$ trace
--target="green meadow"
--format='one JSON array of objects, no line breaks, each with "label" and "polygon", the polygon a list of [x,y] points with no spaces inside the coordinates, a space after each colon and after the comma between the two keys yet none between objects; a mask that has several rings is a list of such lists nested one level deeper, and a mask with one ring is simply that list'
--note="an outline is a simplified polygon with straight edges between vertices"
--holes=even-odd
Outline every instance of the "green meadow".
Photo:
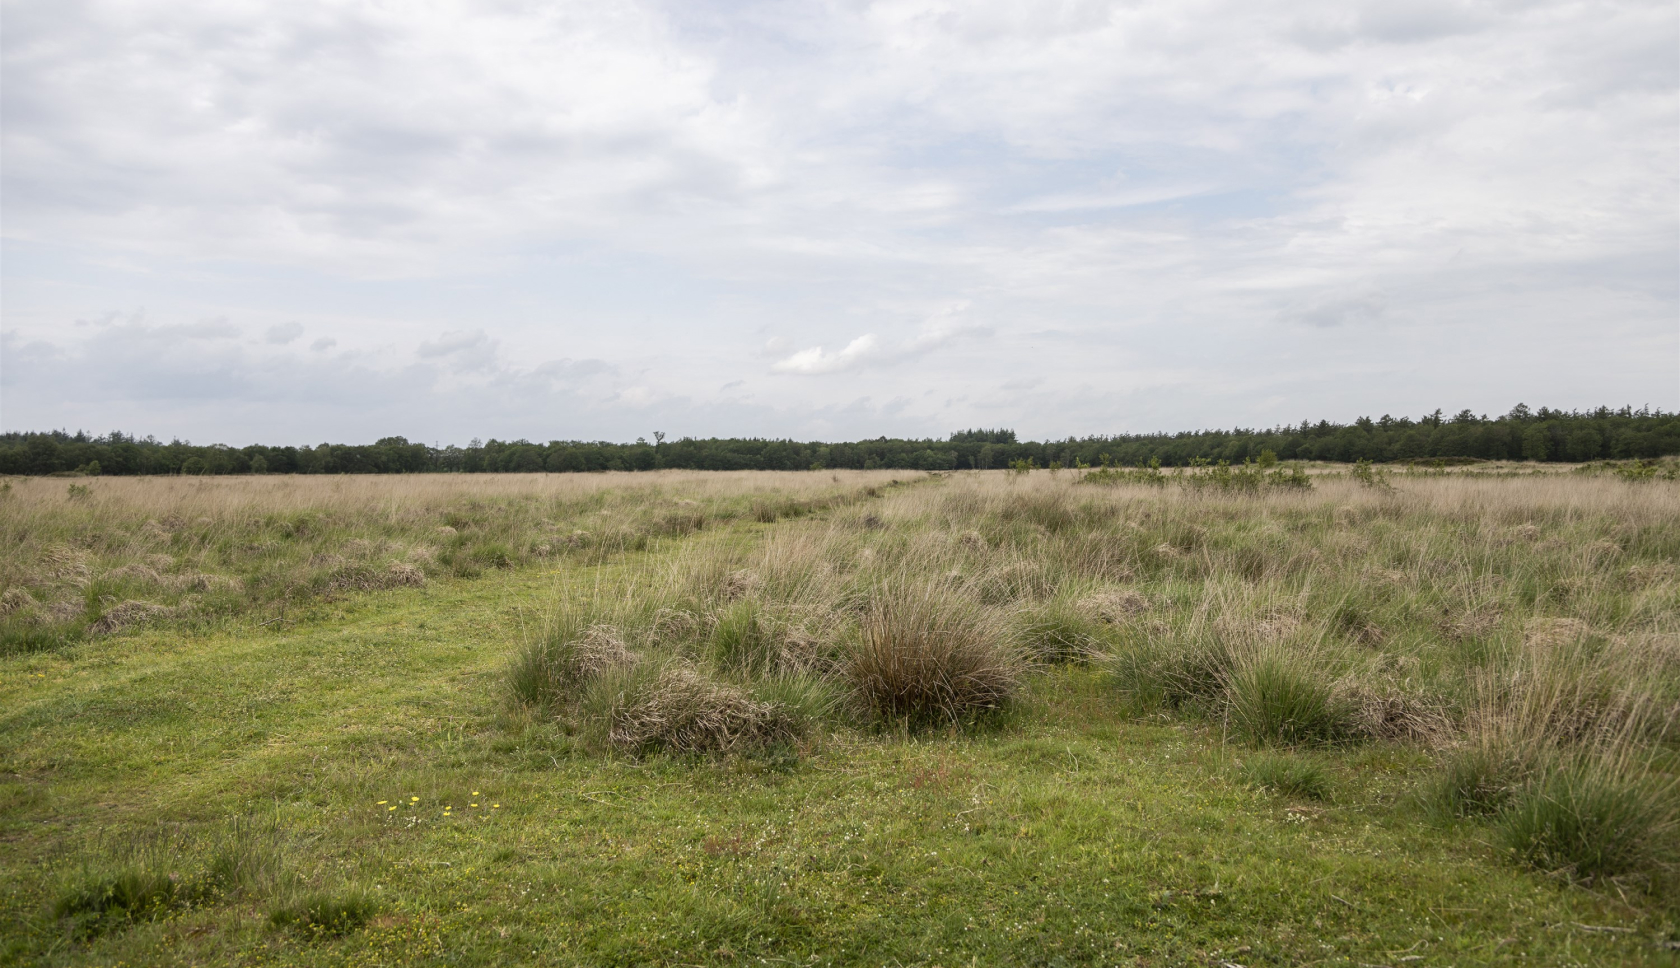
[{"label": "green meadow", "polygon": [[0,631],[0,962],[33,965],[1322,965],[1326,966],[1678,964],[1676,739],[1680,737],[1680,492],[1669,480],[1502,470],[1424,475],[1313,474],[1156,480],[1059,472],[536,475],[229,479],[17,480],[0,498],[6,596]]}]

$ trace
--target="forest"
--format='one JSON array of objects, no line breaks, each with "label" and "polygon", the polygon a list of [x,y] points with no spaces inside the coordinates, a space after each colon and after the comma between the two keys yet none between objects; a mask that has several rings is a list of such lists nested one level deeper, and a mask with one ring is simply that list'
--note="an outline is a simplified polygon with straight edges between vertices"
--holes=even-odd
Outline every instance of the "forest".
[{"label": "forest", "polygon": [[659,469],[721,470],[898,469],[920,470],[995,469],[1028,462],[1037,467],[1187,465],[1194,461],[1243,461],[1269,451],[1281,460],[1466,463],[1481,460],[1580,462],[1602,459],[1643,459],[1680,454],[1680,413],[1631,408],[1567,411],[1518,405],[1506,414],[1492,418],[1465,410],[1449,418],[1439,410],[1422,418],[1362,417],[1346,425],[1323,420],[1265,430],[1235,429],[1021,441],[1013,430],[966,430],[942,440],[881,438],[849,442],[815,442],[754,438],[655,438],[653,442],[473,440],[466,446],[431,446],[394,435],[369,444],[320,444],[315,447],[199,445],[114,432],[97,437],[81,431],[0,433],[0,475],[329,474],[643,471]]}]

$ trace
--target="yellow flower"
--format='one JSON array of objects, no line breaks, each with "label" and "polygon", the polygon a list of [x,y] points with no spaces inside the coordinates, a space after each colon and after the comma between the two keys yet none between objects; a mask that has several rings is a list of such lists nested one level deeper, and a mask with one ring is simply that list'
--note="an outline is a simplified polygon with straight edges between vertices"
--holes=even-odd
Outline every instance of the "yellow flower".
[{"label": "yellow flower", "polygon": [[475,802],[474,802],[470,804],[473,807],[477,807],[479,803]]},{"label": "yellow flower", "polygon": [[492,805],[492,809],[499,808],[499,803],[496,803]]},{"label": "yellow flower", "polygon": [[411,798],[411,802],[416,802],[420,799],[416,796],[412,796]]},{"label": "yellow flower", "polygon": [[388,801],[386,800],[382,800],[377,802],[378,805],[384,805],[388,803]]},{"label": "yellow flower", "polygon": [[474,791],[471,793],[475,796],[480,795],[480,791]]},{"label": "yellow flower", "polygon": [[388,807],[388,811],[395,811],[398,807],[394,805]]}]

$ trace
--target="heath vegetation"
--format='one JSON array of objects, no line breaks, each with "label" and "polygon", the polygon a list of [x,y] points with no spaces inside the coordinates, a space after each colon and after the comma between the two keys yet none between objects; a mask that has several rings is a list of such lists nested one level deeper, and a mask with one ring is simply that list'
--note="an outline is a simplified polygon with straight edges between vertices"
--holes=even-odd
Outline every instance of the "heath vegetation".
[{"label": "heath vegetation", "polygon": [[1588,465],[1579,471],[1301,466],[1264,454],[1250,462],[915,475],[873,473],[93,481],[75,496],[58,480],[17,481],[4,498],[9,657],[3,660],[8,958],[42,962],[753,964],[1338,964],[1673,963],[1680,837],[1680,496],[1665,465]]}]

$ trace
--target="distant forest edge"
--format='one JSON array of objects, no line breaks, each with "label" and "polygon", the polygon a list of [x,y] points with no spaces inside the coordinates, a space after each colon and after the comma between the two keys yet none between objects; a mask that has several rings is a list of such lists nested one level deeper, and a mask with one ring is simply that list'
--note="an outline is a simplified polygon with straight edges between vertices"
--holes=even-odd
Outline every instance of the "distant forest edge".
[{"label": "distant forest edge", "polygon": [[1420,459],[1568,461],[1649,458],[1680,454],[1680,414],[1627,407],[1578,412],[1520,406],[1495,419],[1465,411],[1447,418],[1439,411],[1423,418],[1361,418],[1348,425],[1323,421],[1265,430],[1232,429],[1158,434],[1128,434],[1038,442],[1020,441],[1011,430],[970,430],[952,434],[948,439],[880,439],[838,443],[730,438],[639,439],[633,443],[566,441],[474,441],[467,446],[428,446],[392,436],[367,445],[323,444],[314,447],[197,445],[112,433],[101,437],[61,431],[0,433],[0,473],[26,475],[79,473],[111,475],[297,473],[547,472],[635,471],[668,468],[708,470],[901,469],[920,470],[993,469],[1028,460],[1036,466],[1141,466],[1157,459],[1163,467],[1222,460],[1237,464],[1268,451],[1281,460],[1394,462]]}]

